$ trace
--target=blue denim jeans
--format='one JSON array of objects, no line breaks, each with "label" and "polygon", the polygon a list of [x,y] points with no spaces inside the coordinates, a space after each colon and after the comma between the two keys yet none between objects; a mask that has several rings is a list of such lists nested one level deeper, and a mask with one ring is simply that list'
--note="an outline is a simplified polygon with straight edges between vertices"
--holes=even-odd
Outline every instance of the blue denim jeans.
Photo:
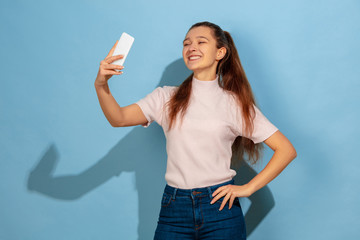
[{"label": "blue denim jeans", "polygon": [[211,200],[213,199],[212,194],[218,187],[230,184],[234,184],[234,179],[220,184],[207,187],[190,189],[182,189],[172,187],[166,184],[161,203],[161,208],[157,227],[155,233],[154,240],[161,240],[184,239],[201,239],[242,240],[246,240],[246,230],[244,216],[238,198],[235,198],[233,205],[229,210],[229,200],[221,211],[218,211],[224,198],[220,198],[217,202],[210,204]]}]

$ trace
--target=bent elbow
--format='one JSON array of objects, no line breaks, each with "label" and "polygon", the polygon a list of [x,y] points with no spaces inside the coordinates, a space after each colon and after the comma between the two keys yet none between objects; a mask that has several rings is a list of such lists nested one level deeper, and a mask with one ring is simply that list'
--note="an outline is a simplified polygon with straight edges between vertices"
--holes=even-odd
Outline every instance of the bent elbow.
[{"label": "bent elbow", "polygon": [[110,122],[110,125],[115,128],[120,127],[122,127],[122,125],[118,122]]},{"label": "bent elbow", "polygon": [[291,152],[292,160],[296,158],[297,157],[297,153],[294,147]]},{"label": "bent elbow", "polygon": [[297,156],[297,153],[294,147],[289,145],[287,148],[283,149],[283,153],[285,154],[287,159],[290,161],[294,160]]}]

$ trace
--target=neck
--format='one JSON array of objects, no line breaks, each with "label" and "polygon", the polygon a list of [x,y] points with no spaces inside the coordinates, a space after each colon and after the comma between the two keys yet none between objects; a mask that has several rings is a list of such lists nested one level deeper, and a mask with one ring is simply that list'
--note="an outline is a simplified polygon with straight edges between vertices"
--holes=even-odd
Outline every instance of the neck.
[{"label": "neck", "polygon": [[215,79],[216,79],[217,75],[216,76],[216,72],[194,72],[194,77],[199,80],[204,81],[211,81]]}]

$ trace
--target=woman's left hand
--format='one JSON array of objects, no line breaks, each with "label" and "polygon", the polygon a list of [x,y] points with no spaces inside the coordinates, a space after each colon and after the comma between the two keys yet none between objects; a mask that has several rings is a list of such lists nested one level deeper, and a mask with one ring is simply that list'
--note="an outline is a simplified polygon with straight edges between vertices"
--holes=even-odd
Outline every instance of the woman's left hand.
[{"label": "woman's left hand", "polygon": [[210,203],[212,204],[225,195],[225,196],[219,209],[221,211],[224,207],[229,199],[230,197],[229,206],[229,210],[232,207],[235,197],[249,197],[253,192],[251,188],[247,185],[233,185],[229,184],[229,185],[222,186],[218,188],[213,192],[212,196],[214,197]]}]

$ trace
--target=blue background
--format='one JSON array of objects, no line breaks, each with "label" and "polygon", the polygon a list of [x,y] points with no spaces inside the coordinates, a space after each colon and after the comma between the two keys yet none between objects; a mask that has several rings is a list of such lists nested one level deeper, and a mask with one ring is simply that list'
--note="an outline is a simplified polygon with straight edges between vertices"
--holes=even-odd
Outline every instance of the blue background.
[{"label": "blue background", "polygon": [[[123,31],[135,37],[135,42],[126,61],[123,75],[112,77],[109,81],[111,92],[121,107],[132,104],[149,93],[157,86],[180,84],[189,73],[182,61],[182,41],[189,27],[194,23],[205,20],[212,21],[231,33],[237,46],[241,60],[261,110],[295,146],[298,156],[278,177],[250,199],[241,199],[245,212],[253,211],[246,216],[249,224],[249,239],[285,240],[322,239],[356,239],[360,237],[358,226],[360,219],[359,130],[360,24],[360,1],[279,1],[117,1],[113,0],[95,1],[6,1],[0,3],[1,50],[0,67],[1,72],[0,103],[0,239],[152,239],[157,220],[163,188],[166,165],[165,139],[161,128],[154,122],[147,130],[140,126],[120,128],[112,128],[102,113],[93,84],[100,64]],[[267,146],[263,160],[252,170],[259,172],[270,159],[272,152]],[[255,172],[239,170],[237,182],[245,181]]]}]

